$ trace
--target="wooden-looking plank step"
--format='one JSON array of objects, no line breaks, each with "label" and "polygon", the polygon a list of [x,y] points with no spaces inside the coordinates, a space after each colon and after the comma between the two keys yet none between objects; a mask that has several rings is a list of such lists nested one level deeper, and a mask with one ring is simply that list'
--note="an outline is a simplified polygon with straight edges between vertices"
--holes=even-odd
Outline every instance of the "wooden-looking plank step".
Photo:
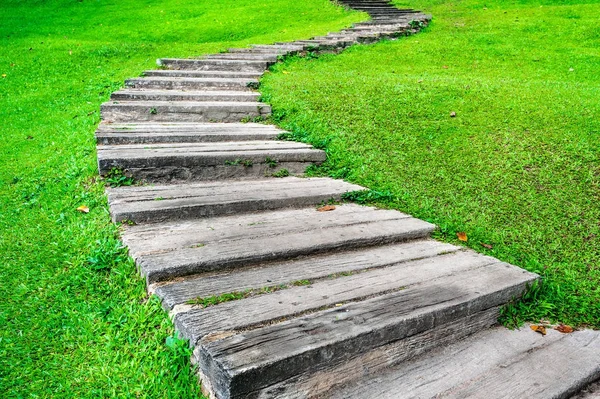
[{"label": "wooden-looking plank step", "polygon": [[103,120],[117,122],[144,121],[203,122],[238,122],[248,118],[266,117],[271,114],[271,108],[268,104],[257,102],[213,101],[112,101],[101,104],[101,115]]},{"label": "wooden-looking plank step", "polygon": [[137,223],[204,217],[210,217],[286,208],[298,208],[316,205],[331,200],[339,201],[344,193],[363,189],[362,187],[339,180],[324,178],[308,178],[286,177],[288,178],[234,182],[191,183],[172,185],[113,188],[108,190],[108,197],[113,221],[120,222],[127,220]]},{"label": "wooden-looking plank step", "polygon": [[[323,151],[314,149],[307,144],[282,141],[260,141],[197,143],[163,143],[148,145],[139,144],[98,146],[98,161],[100,174],[105,175],[114,168],[126,171],[128,175],[137,179],[152,182],[167,182],[183,180],[212,180],[255,177],[295,175],[303,174],[307,167],[313,164],[323,162],[327,157]],[[273,161],[277,162],[273,168]]]},{"label": "wooden-looking plank step", "polygon": [[324,254],[253,266],[234,271],[225,271],[192,276],[169,283],[160,284],[153,287],[154,291],[162,301],[163,306],[167,309],[173,309],[176,305],[180,305],[197,298],[206,298],[234,292],[242,292],[250,290],[259,290],[265,287],[276,287],[306,280],[312,281],[327,278],[331,276],[360,272],[366,270],[396,265],[405,262],[434,257],[435,256],[459,251],[460,247],[455,246],[428,239],[423,239],[382,246],[359,249],[328,254]]},{"label": "wooden-looking plank step", "polygon": [[183,77],[166,77],[156,76],[158,77],[134,78],[125,80],[126,86],[132,88],[163,89],[174,89],[197,90],[210,89],[215,90],[222,89],[229,90],[233,89],[238,90],[251,90],[249,86],[254,85],[258,85],[258,80],[255,78],[205,78]]},{"label": "wooden-looking plank step", "polygon": [[147,70],[143,72],[143,76],[148,77],[185,77],[208,78],[246,78],[255,79],[260,77],[265,72],[257,71],[207,71],[185,70]]},{"label": "wooden-looking plank step", "polygon": [[346,387],[328,393],[327,397],[333,399],[348,399],[371,398],[386,399],[409,398],[443,398],[500,399],[527,398],[531,399],[568,398],[590,383],[600,377],[600,331],[587,330],[565,335],[549,329],[546,337],[534,332],[526,326],[522,330],[512,331],[499,327],[482,332],[467,339],[438,349],[408,363],[402,363],[378,375],[358,379]]},{"label": "wooden-looking plank step", "polygon": [[231,71],[264,71],[273,63],[259,60],[234,60],[212,59],[188,59],[166,58],[157,59],[157,65],[170,69],[181,70],[189,70],[222,71],[226,70]]},{"label": "wooden-looking plank step", "polygon": [[313,208],[294,210],[282,210],[260,213],[132,226],[127,226],[122,238],[149,283],[153,283],[187,275],[246,266],[263,262],[288,259],[320,253],[379,245],[427,237],[436,226],[396,211],[382,210],[350,204],[338,205],[334,211],[320,212]]},{"label": "wooden-looking plank step", "polygon": [[268,125],[252,123],[191,123],[142,123],[138,122],[130,123],[109,123],[103,122],[96,131],[97,144],[104,145],[137,144],[172,143],[187,143],[235,141],[262,141],[276,139],[284,131],[272,125]]},{"label": "wooden-looking plank step", "polygon": [[280,56],[276,53],[263,53],[265,54],[257,53],[221,53],[208,55],[203,59],[210,60],[241,60],[246,61],[251,60],[265,62],[270,62],[272,63],[277,61]]},{"label": "wooden-looking plank step", "polygon": [[[195,318],[188,331],[183,322],[187,313],[177,313],[176,322],[184,334],[200,330],[198,343],[194,352],[207,385],[216,398],[241,398],[318,397],[340,381],[347,381],[381,369],[387,364],[403,360],[420,351],[420,346],[435,347],[439,342],[429,339],[427,333],[452,323],[458,323],[466,334],[475,332],[472,327],[481,328],[481,323],[472,324],[467,320],[480,314],[490,324],[495,323],[489,312],[497,314],[497,307],[521,293],[537,276],[507,264],[468,252],[460,252],[422,261],[430,263],[430,268],[419,272],[419,266],[402,273],[402,265],[385,273],[383,269],[315,284],[311,287],[297,287],[204,309],[206,318]],[[251,302],[271,302],[262,314],[241,306]],[[237,312],[220,313],[231,317],[217,319],[207,313],[238,305]],[[257,324],[279,312],[285,314],[294,312],[295,307],[301,314]],[[390,351],[390,358],[381,359],[391,346],[398,348],[406,338],[411,344],[403,351]],[[326,309],[302,315],[302,308],[315,307],[324,302]],[[451,267],[447,275],[442,271]],[[260,319],[252,322],[254,315]]]},{"label": "wooden-looking plank step", "polygon": [[130,123],[101,123],[98,128],[99,131],[123,131],[134,132],[175,131],[179,132],[184,131],[200,131],[204,132],[213,131],[250,130],[248,129],[259,130],[276,130],[282,132],[284,131],[274,125],[258,123],[227,123],[229,124],[215,123],[165,122],[134,122]]},{"label": "wooden-looking plank step", "polygon": [[111,94],[111,99],[117,101],[133,101],[137,100],[146,101],[224,101],[229,102],[233,101],[248,102],[256,102],[260,97],[260,93],[252,91],[242,90],[201,90],[197,91],[183,90],[167,90],[145,89],[123,89]]},{"label": "wooden-looking plank step", "polygon": [[294,286],[264,295],[259,295],[204,308],[189,306],[179,308],[174,320],[178,330],[194,345],[204,337],[217,332],[246,330],[309,312],[313,313],[326,308],[331,308],[343,303],[356,302],[369,298],[407,289],[411,286],[495,264],[498,260],[467,251],[458,251],[420,260],[393,263],[387,267],[374,268],[352,275],[339,275],[306,285]]}]

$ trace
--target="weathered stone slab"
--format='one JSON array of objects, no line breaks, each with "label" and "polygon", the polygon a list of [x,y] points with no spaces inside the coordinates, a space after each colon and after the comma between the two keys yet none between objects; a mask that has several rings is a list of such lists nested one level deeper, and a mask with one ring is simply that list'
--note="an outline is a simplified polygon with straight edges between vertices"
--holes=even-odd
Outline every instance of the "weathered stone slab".
[{"label": "weathered stone slab", "polygon": [[103,120],[115,122],[149,121],[178,122],[238,122],[248,118],[265,117],[271,114],[271,106],[258,102],[231,102],[223,101],[219,102],[199,101],[111,101],[101,105],[101,115]]},{"label": "weathered stone slab", "polygon": [[483,274],[494,268],[494,264],[499,263],[496,259],[470,252],[461,251],[419,260],[401,263],[382,268],[377,268],[349,276],[338,276],[305,286],[292,287],[272,293],[229,302],[206,308],[192,308],[175,316],[175,323],[178,331],[194,345],[204,337],[217,332],[238,331],[292,317],[308,312],[314,312],[324,308],[330,308],[342,303],[355,302],[378,295],[383,295],[391,292],[408,290],[413,286],[445,277],[451,280],[453,275],[468,272],[477,269]]},{"label": "weathered stone slab", "polygon": [[157,65],[177,70],[189,70],[238,71],[265,71],[272,62],[259,61],[255,60],[234,60],[212,59],[187,59],[165,58],[157,59]]},{"label": "weathered stone slab", "polygon": [[395,265],[405,262],[429,258],[439,255],[459,251],[459,247],[432,240],[416,240],[403,243],[345,251],[337,253],[318,255],[259,265],[234,271],[227,271],[188,277],[184,279],[155,287],[154,291],[161,299],[164,307],[171,309],[176,305],[182,304],[191,299],[234,292],[242,292],[246,290],[292,283],[296,281],[322,279],[335,274],[355,272]]},{"label": "weathered stone slab", "polygon": [[258,80],[253,78],[203,78],[181,77],[166,77],[156,76],[158,77],[134,78],[125,80],[126,86],[132,88],[159,89],[184,89],[188,90],[219,89],[224,89],[228,90],[232,89],[241,90],[243,89],[250,90],[249,85],[258,85]]},{"label": "weathered stone slab", "polygon": [[[100,173],[104,175],[114,168],[126,170],[128,174],[138,179],[156,182],[184,180],[211,180],[270,176],[285,168],[290,174],[302,174],[308,166],[325,160],[325,153],[302,143],[275,141],[257,141],[243,142],[185,143],[164,143],[149,145],[140,145],[136,144],[98,147],[98,160]],[[271,160],[277,160],[277,165],[273,169]]]},{"label": "weathered stone slab", "polygon": [[201,340],[195,351],[203,374],[211,377],[210,385],[218,398],[258,397],[261,390],[310,370],[314,372],[326,368],[330,362],[348,361],[380,346],[403,339],[497,306],[520,294],[527,283],[535,280],[535,275],[525,272],[507,264],[497,263],[486,268],[485,273],[477,269],[424,282],[404,290],[358,302],[354,302],[291,320],[231,335],[214,335]]},{"label": "weathered stone slab", "polygon": [[371,397],[384,399],[409,398],[530,398],[534,399],[551,398],[568,398],[588,383],[600,377],[600,332],[588,330],[566,335],[548,329],[548,335],[542,336],[526,327],[515,332],[499,327],[492,330],[485,331],[470,338],[439,349],[409,363],[401,364],[377,376],[358,380],[342,389],[328,393],[328,397],[335,399],[345,399]]},{"label": "weathered stone slab", "polygon": [[289,177],[290,178],[247,181],[234,184],[230,182],[192,183],[161,186],[125,187],[108,190],[112,219],[116,222],[127,220],[139,223],[205,217],[212,217],[250,212],[312,206],[328,200],[339,200],[341,195],[349,191],[362,190],[362,187],[337,180],[318,178],[313,179]]},{"label": "weathered stone slab", "polygon": [[425,237],[434,229],[433,225],[407,216],[399,212],[378,210],[349,204],[339,206],[333,212],[319,212],[313,209],[277,211],[263,214],[252,214],[203,220],[185,221],[143,226],[131,226],[122,237],[150,283],[191,274],[250,265],[262,262],[286,259],[330,251],[384,244]]},{"label": "weathered stone slab", "polygon": [[242,124],[230,123],[226,124],[220,123],[199,123],[189,124],[183,123],[159,124],[134,122],[136,123],[123,123],[101,124],[96,132],[96,138],[99,145],[149,144],[166,143],[199,143],[253,141],[275,140],[283,131],[270,125],[266,125],[246,123]]},{"label": "weathered stone slab", "polygon": [[148,77],[184,77],[207,78],[226,78],[257,79],[263,74],[259,71],[207,71],[185,70],[147,70],[143,72],[143,76]]},{"label": "weathered stone slab", "polygon": [[229,102],[233,101],[248,102],[257,102],[260,97],[260,93],[246,90],[204,90],[200,91],[178,90],[133,89],[125,89],[113,93],[110,100],[117,101],[206,101],[210,102],[219,101]]}]

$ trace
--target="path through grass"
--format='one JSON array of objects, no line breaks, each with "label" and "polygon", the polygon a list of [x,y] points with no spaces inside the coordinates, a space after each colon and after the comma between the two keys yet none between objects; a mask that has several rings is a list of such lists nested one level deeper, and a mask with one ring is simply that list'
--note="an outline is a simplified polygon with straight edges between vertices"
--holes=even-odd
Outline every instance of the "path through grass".
[{"label": "path through grass", "polygon": [[[337,30],[364,16],[342,10],[326,0],[296,1],[215,0],[115,1],[1,1],[0,10],[0,280],[0,398],[91,398],[114,397],[137,398],[196,398],[199,394],[195,380],[189,370],[189,352],[185,343],[169,338],[174,329],[157,302],[146,298],[144,284],[117,241],[117,229],[110,225],[102,182],[98,181],[93,133],[99,120],[99,105],[128,77],[137,76],[145,69],[153,67],[157,56],[191,56],[249,44],[302,38]],[[75,211],[82,204],[92,209],[88,215]]]},{"label": "path through grass", "polygon": [[468,246],[543,275],[543,285],[530,293],[528,300],[508,309],[504,319],[507,324],[544,319],[600,328],[600,47],[600,3],[571,0],[558,2],[533,0],[507,1],[468,0],[460,1],[416,0],[397,4],[426,10],[434,15],[433,23],[424,33],[396,41],[352,48],[340,55],[293,61],[275,67],[276,72],[263,79],[263,93],[273,106],[276,118],[282,126],[293,130],[296,138],[326,147],[330,161],[323,172],[355,182],[387,195],[387,205],[440,225],[439,238],[457,243],[457,232],[467,232]]}]

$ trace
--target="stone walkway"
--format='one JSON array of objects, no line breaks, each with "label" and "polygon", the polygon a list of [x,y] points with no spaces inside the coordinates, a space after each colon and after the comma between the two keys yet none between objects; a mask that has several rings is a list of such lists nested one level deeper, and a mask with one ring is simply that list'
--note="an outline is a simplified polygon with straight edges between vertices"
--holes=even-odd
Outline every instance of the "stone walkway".
[{"label": "stone walkway", "polygon": [[[541,336],[530,331],[512,332],[494,327],[501,306],[521,293],[537,276],[488,256],[428,238],[435,226],[399,212],[343,203],[348,193],[364,188],[338,180],[301,177],[307,167],[325,161],[325,153],[306,144],[277,140],[284,132],[274,126],[255,122],[270,115],[270,105],[258,101],[259,76],[282,57],[314,51],[339,51],[348,46],[408,35],[427,25],[431,17],[412,10],[399,10],[381,0],[344,0],[343,4],[370,13],[372,20],[339,32],[308,40],[255,46],[193,59],[162,59],[158,70],[144,72],[144,77],[132,79],[101,108],[103,121],[97,130],[99,171],[103,175],[120,172],[148,184],[108,189],[112,219],[124,225],[123,239],[152,292],[160,298],[182,337],[190,340],[205,393],[215,398],[391,398],[440,397],[531,398],[568,397],[600,375],[600,338],[593,332]],[[577,367],[540,367],[545,363],[576,362]]]}]

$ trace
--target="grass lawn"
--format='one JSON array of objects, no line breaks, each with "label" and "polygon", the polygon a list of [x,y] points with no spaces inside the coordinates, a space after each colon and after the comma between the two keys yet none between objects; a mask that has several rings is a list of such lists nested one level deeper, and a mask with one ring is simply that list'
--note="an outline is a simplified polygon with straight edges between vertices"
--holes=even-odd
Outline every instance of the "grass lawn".
[{"label": "grass lawn", "polygon": [[510,325],[541,319],[600,328],[600,45],[600,2],[523,0],[519,1],[479,0],[446,1],[430,0],[401,1],[395,4],[423,9],[433,14],[435,20],[425,32],[409,38],[349,49],[340,55],[308,60],[289,60],[264,79],[261,91],[274,108],[276,121],[294,132],[295,138],[326,148],[330,159],[320,172],[358,183],[378,192],[379,202],[440,225],[439,238],[458,244],[457,232],[467,233],[467,246],[542,275],[544,283],[529,292],[526,300],[506,309],[503,321]]},{"label": "grass lawn", "polygon": [[[110,223],[102,183],[98,180],[93,132],[99,120],[99,105],[130,76],[138,76],[144,69],[153,67],[157,56],[192,56],[248,44],[298,39],[337,30],[365,17],[361,14],[344,11],[325,0],[298,1],[290,0],[257,1],[253,0],[168,0],[157,2],[138,0],[20,1],[2,0],[0,18],[0,189],[0,334],[0,398],[94,397],[159,398],[196,398],[200,393],[190,371],[187,344],[170,338],[174,330],[156,300],[145,298],[145,285],[117,240],[117,229]],[[75,211],[82,204],[92,209],[88,215]]]}]

